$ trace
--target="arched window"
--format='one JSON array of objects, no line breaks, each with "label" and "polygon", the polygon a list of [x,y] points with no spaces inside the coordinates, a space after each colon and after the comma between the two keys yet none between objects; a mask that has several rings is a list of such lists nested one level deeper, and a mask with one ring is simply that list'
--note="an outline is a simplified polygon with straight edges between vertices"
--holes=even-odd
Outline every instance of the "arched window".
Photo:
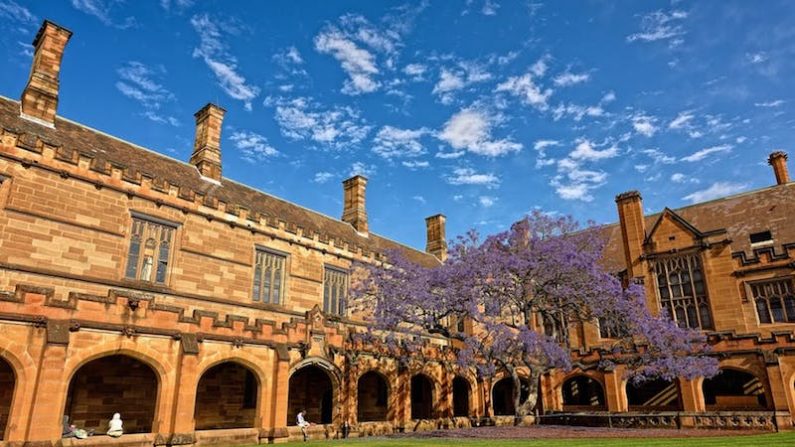
[{"label": "arched window", "polygon": [[289,380],[288,405],[288,425],[296,425],[296,418],[301,409],[306,411],[306,420],[311,423],[326,424],[332,423],[334,411],[334,393],[331,379],[325,370],[317,366],[309,365],[301,368],[294,372]]},{"label": "arched window", "polygon": [[626,390],[630,410],[645,411],[677,411],[682,410],[678,383],[661,379],[657,379],[637,384],[631,381],[627,383]]},{"label": "arched window", "polygon": [[754,375],[744,372],[731,369],[722,369],[718,375],[709,379],[704,379],[702,387],[705,403],[708,410],[716,411],[725,410],[763,410],[768,408],[764,387],[760,380]]},{"label": "arched window", "polygon": [[8,362],[1,358],[0,359],[0,440],[5,439],[4,433],[6,429],[9,417],[15,388],[16,380],[14,370]]},{"label": "arched window", "polygon": [[[515,409],[513,392],[514,388],[512,377],[505,377],[497,382],[493,387],[492,392],[492,404],[495,416],[507,415],[512,416],[516,413]],[[524,379],[520,379],[521,386],[520,397],[522,403],[529,397],[529,383]]]},{"label": "arched window", "polygon": [[469,382],[462,377],[456,376],[453,380],[453,417],[468,417],[470,413],[470,402],[471,388]]},{"label": "arched window", "polygon": [[430,378],[423,374],[419,374],[412,377],[411,382],[411,419],[430,419],[434,417],[434,384]]},{"label": "arched window", "polygon": [[361,376],[358,381],[357,390],[357,401],[358,409],[357,413],[359,422],[378,421],[385,421],[388,419],[389,399],[389,389],[386,381],[380,373],[374,371],[370,371]]},{"label": "arched window", "polygon": [[606,409],[604,393],[602,386],[599,382],[585,375],[578,375],[567,380],[563,385],[563,402],[564,410],[573,411],[601,411]]},{"label": "arched window", "polygon": [[198,384],[196,396],[196,403],[194,412],[195,426],[196,430],[243,428],[255,427],[255,422],[259,389],[257,377],[251,370],[237,363],[231,362],[225,362],[208,369],[202,376]]},{"label": "arched window", "polygon": [[124,433],[147,433],[151,432],[156,410],[158,391],[158,381],[157,376],[151,367],[140,361],[125,355],[111,355],[88,362],[77,370],[70,383],[67,398],[65,413],[71,423],[81,428],[94,429],[98,433],[104,433],[114,413],[119,413],[124,421]]}]

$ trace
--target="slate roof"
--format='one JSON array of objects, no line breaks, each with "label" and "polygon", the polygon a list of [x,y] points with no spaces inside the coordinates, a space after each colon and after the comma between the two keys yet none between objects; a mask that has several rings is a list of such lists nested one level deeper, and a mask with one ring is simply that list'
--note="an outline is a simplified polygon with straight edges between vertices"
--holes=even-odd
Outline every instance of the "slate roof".
[{"label": "slate roof", "polygon": [[434,256],[372,233],[367,238],[361,235],[349,224],[225,178],[219,185],[203,180],[194,166],[127,142],[66,119],[56,118],[55,130],[19,117],[20,106],[18,101],[0,97],[0,126],[20,135],[20,141],[34,147],[36,137],[58,148],[57,155],[59,159],[73,160],[76,152],[93,157],[92,169],[109,172],[111,165],[124,169],[123,179],[139,183],[141,176],[151,177],[155,186],[166,183],[178,186],[180,196],[190,200],[194,193],[205,195],[205,203],[213,203],[217,200],[227,204],[227,209],[241,206],[248,209],[250,216],[263,215],[273,222],[284,221],[288,229],[302,228],[305,234],[319,234],[322,240],[329,238],[347,242],[354,252],[358,246],[369,252],[383,253],[388,250],[399,249],[408,257],[416,262],[429,266],[439,265],[438,260]]}]

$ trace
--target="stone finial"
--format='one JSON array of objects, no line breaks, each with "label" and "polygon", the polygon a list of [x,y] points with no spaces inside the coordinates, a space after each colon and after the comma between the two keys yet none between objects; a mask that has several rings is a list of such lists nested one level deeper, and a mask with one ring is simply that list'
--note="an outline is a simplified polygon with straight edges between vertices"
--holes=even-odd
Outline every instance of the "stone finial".
[{"label": "stone finial", "polygon": [[446,230],[445,226],[446,222],[446,216],[442,214],[438,214],[425,218],[427,235],[426,240],[426,252],[433,255],[443,262],[446,261],[448,253],[448,249],[446,237]]},{"label": "stone finial", "polygon": [[196,129],[193,152],[189,162],[195,166],[203,177],[220,182],[222,175],[221,152],[221,132],[224,117],[226,110],[210,102],[194,114],[196,122]]},{"label": "stone finial", "polygon": [[33,42],[34,54],[29,78],[21,98],[21,113],[23,117],[47,126],[53,127],[57,110],[59,91],[59,76],[62,59],[65,47],[73,32],[45,19]]},{"label": "stone finial", "polygon": [[782,185],[790,182],[787,164],[788,156],[786,152],[780,151],[776,151],[769,154],[768,162],[773,168],[776,179],[777,185]]},{"label": "stone finial", "polygon": [[360,233],[365,235],[369,234],[366,209],[365,196],[367,178],[361,175],[357,175],[348,179],[343,182],[344,196],[344,206],[342,218],[343,221],[349,223]]}]

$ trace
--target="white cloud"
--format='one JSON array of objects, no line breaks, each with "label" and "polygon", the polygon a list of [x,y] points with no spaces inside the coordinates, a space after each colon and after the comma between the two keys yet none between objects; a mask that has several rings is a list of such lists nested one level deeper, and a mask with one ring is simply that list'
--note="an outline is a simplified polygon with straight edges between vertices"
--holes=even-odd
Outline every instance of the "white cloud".
[{"label": "white cloud", "polygon": [[266,105],[275,105],[275,118],[283,135],[295,140],[309,140],[327,148],[336,149],[342,149],[359,143],[364,140],[369,132],[370,128],[355,109],[345,106],[335,106],[331,108],[324,108],[310,98],[299,97],[294,99],[268,98]]},{"label": "white cloud", "polygon": [[632,124],[635,131],[647,137],[651,137],[658,130],[655,124],[656,120],[655,118],[644,114],[639,114],[632,117]]},{"label": "white cloud", "polygon": [[616,96],[615,92],[611,91],[610,91],[603,95],[603,96],[600,101],[601,104],[605,104],[610,103],[616,100]]},{"label": "white cloud", "polygon": [[764,52],[759,52],[755,53],[746,53],[746,58],[750,63],[754,64],[758,64],[766,62],[768,59],[768,55]]},{"label": "white cloud", "polygon": [[323,184],[334,178],[334,174],[325,171],[321,171],[316,173],[312,181],[319,184]]},{"label": "white cloud", "polygon": [[550,88],[543,89],[536,84],[533,79],[533,73],[527,73],[523,75],[511,77],[496,87],[494,92],[507,92],[514,96],[521,98],[523,102],[536,108],[541,111],[548,109],[548,101],[553,92]]},{"label": "white cloud", "polygon": [[585,106],[573,104],[570,103],[565,105],[561,103],[552,110],[554,120],[557,121],[567,115],[572,117],[576,121],[581,121],[586,116],[594,118],[605,116],[606,114],[605,110],[600,105],[592,106]]},{"label": "white cloud", "polygon": [[668,155],[662,152],[657,149],[646,149],[641,151],[644,154],[648,156],[653,159],[656,164],[672,164],[676,162],[676,158]]},{"label": "white cloud", "polygon": [[254,163],[266,160],[271,157],[278,155],[280,153],[274,147],[270,145],[266,137],[255,132],[239,131],[235,131],[229,138],[234,142],[237,148],[241,150],[242,155],[242,159],[250,163]]},{"label": "white cloud", "polygon": [[643,164],[637,164],[633,166],[635,170],[641,173],[644,173],[649,167],[649,165]]},{"label": "white cloud", "polygon": [[720,153],[727,153],[732,151],[733,147],[732,145],[725,144],[723,145],[714,146],[705,148],[685,157],[681,157],[681,161],[693,162],[700,161],[704,159],[711,154]]},{"label": "white cloud", "polygon": [[352,177],[357,175],[361,175],[365,177],[372,177],[376,172],[378,168],[374,165],[369,165],[365,163],[361,162],[354,162],[351,167],[350,174],[348,174]]},{"label": "white cloud", "polygon": [[641,18],[640,31],[631,35],[627,36],[627,42],[633,42],[638,41],[651,42],[665,40],[670,40],[673,47],[682,43],[682,37],[685,33],[681,21],[688,17],[688,13],[684,11],[676,10],[667,13],[659,10],[646,14]]},{"label": "white cloud", "polygon": [[431,164],[427,161],[410,160],[408,161],[404,161],[403,160],[402,165],[410,169],[421,169],[428,168]]},{"label": "white cloud", "polygon": [[380,129],[375,137],[373,151],[380,156],[387,159],[405,157],[415,157],[424,154],[425,151],[420,139],[430,131],[424,128],[414,130],[408,129],[402,129],[391,126],[385,126]]},{"label": "white cloud", "polygon": [[442,68],[439,80],[434,87],[432,93],[435,94],[441,94],[456,90],[462,89],[466,85],[463,77],[458,73],[456,73],[445,68]]},{"label": "white cloud", "polygon": [[538,77],[542,77],[546,72],[548,68],[547,62],[551,57],[548,55],[544,55],[538,60],[530,67],[530,72],[534,75]]},{"label": "white cloud", "polygon": [[234,30],[233,26],[220,23],[213,19],[207,14],[193,16],[190,22],[200,38],[200,45],[193,50],[193,57],[201,58],[214,74],[220,86],[225,93],[234,99],[242,101],[246,110],[252,110],[252,102],[260,93],[259,87],[247,83],[245,78],[238,71],[237,59],[231,54],[223,40],[221,29]]},{"label": "white cloud", "polygon": [[675,183],[699,183],[699,180],[688,176],[682,173],[675,173],[670,176],[670,180]]},{"label": "white cloud", "polygon": [[594,148],[594,144],[590,141],[586,139],[581,139],[578,143],[575,149],[569,153],[569,157],[575,160],[588,161],[595,161],[612,158],[618,155],[619,153],[618,147],[614,145],[602,150],[598,150]]},{"label": "white cloud", "polygon": [[741,192],[746,189],[747,189],[748,185],[739,183],[729,182],[716,182],[706,189],[697,191],[683,197],[683,199],[695,203],[707,201],[723,197]]},{"label": "white cloud", "polygon": [[546,149],[547,147],[558,146],[562,143],[556,140],[547,140],[541,139],[543,140],[537,140],[534,144],[533,148],[537,151],[542,151]]},{"label": "white cloud", "polygon": [[173,94],[155,80],[156,77],[166,72],[164,68],[152,69],[139,62],[131,61],[117,70],[120,79],[116,82],[115,86],[123,95],[136,101],[144,108],[142,115],[151,120],[160,123],[178,126],[180,122],[175,117],[162,114],[158,112],[164,103],[169,102],[175,99]]},{"label": "white cloud", "polygon": [[489,187],[495,187],[499,185],[499,180],[497,176],[492,173],[480,173],[470,168],[456,168],[451,175],[446,178],[446,180],[449,184],[456,185],[477,185]]},{"label": "white cloud", "polygon": [[163,9],[170,12],[172,6],[179,10],[183,10],[190,7],[194,4],[194,0],[160,0],[160,4]]},{"label": "white cloud", "polygon": [[380,83],[373,77],[379,73],[375,60],[375,56],[369,51],[360,47],[337,28],[331,27],[326,29],[316,36],[314,42],[315,48],[318,52],[331,55],[340,62],[342,68],[349,77],[342,89],[343,93],[354,95],[373,92],[379,88]]},{"label": "white cloud", "polygon": [[442,131],[438,134],[438,138],[446,142],[452,147],[459,150],[465,149],[476,154],[494,157],[521,150],[522,145],[509,139],[492,140],[491,131],[494,123],[489,115],[484,111],[468,108],[460,111],[454,115],[446,122]]},{"label": "white cloud", "polygon": [[564,87],[586,82],[590,79],[590,74],[586,72],[587,73],[572,73],[567,71],[555,77],[553,81],[556,86]]},{"label": "white cloud", "polygon": [[[558,196],[565,200],[578,200],[586,202],[593,201],[594,198],[591,191],[604,185],[607,179],[606,172],[583,169],[581,163],[587,160],[587,158],[576,159],[568,157],[557,161],[557,168],[558,174],[550,180],[550,185],[554,187]],[[592,151],[580,149],[582,153],[589,153]],[[571,153],[577,152],[577,149]]]},{"label": "white cloud", "polygon": [[293,45],[274,54],[272,58],[277,65],[284,71],[284,74],[280,74],[278,75],[280,79],[290,79],[298,76],[303,77],[308,76],[307,71],[303,68],[304,60],[299,50]]},{"label": "white cloud", "polygon": [[411,198],[423,205],[427,203],[426,198],[425,200],[424,196],[418,195],[416,195]]},{"label": "white cloud", "polygon": [[496,1],[492,0],[485,0],[482,8],[481,9],[482,14],[492,16],[497,14],[497,10],[501,6]]},{"label": "white cloud", "polygon": [[688,128],[694,116],[691,111],[683,111],[678,114],[676,118],[669,123],[668,127],[671,129],[679,129]]},{"label": "white cloud", "polygon": [[40,20],[25,7],[13,1],[9,0],[0,2],[0,16],[4,19],[16,22],[23,26],[31,26],[36,25]]},{"label": "white cloud", "polygon": [[411,77],[415,80],[419,80],[423,79],[423,74],[427,71],[427,67],[425,65],[417,63],[412,63],[405,66],[403,70],[403,73]]},{"label": "white cloud", "polygon": [[493,76],[483,66],[477,63],[468,61],[462,61],[458,63],[459,68],[452,68],[442,67],[439,78],[431,93],[440,97],[440,101],[444,104],[451,104],[454,98],[454,92],[461,90],[470,85],[490,80]]},{"label": "white cloud", "polygon": [[98,0],[71,0],[71,5],[76,9],[86,14],[91,15],[98,19],[103,25],[112,26],[122,29],[126,29],[135,25],[135,21],[133,17],[126,17],[123,22],[115,22],[111,16],[111,9],[117,3],[112,1]]},{"label": "white cloud", "polygon": [[754,103],[756,107],[769,108],[775,108],[780,106],[784,104],[786,102],[785,101],[781,99],[776,99],[778,100],[774,100],[765,102]]},{"label": "white cloud", "polygon": [[490,196],[480,196],[478,200],[481,206],[485,208],[489,208],[493,206],[496,202],[498,200],[496,197]]}]

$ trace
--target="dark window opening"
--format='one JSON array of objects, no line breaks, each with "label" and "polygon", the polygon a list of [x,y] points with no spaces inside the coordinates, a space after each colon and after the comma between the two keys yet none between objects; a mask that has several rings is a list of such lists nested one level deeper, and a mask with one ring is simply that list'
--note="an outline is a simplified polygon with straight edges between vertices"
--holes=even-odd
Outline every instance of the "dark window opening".
[{"label": "dark window opening", "polygon": [[750,242],[753,244],[757,244],[769,242],[773,242],[772,232],[768,230],[762,232],[754,233],[750,235]]}]

